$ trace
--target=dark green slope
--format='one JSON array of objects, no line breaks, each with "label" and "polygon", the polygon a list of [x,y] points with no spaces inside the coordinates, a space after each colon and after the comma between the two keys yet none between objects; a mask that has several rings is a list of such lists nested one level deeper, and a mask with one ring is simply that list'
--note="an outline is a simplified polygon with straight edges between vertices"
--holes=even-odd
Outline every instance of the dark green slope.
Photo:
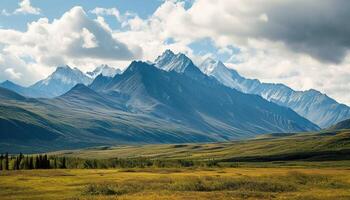
[{"label": "dark green slope", "polygon": [[0,138],[1,141],[10,140],[26,141],[38,139],[39,140],[43,140],[50,141],[55,139],[59,137],[59,133],[53,129],[54,124],[51,123],[46,119],[35,113],[19,107],[15,106],[8,105],[8,106],[1,105],[0,108],[0,131],[1,129]]},{"label": "dark green slope", "polygon": [[350,129],[350,119],[348,119],[343,121],[342,121],[334,125],[329,128],[331,130],[337,130],[346,129]]},{"label": "dark green slope", "polygon": [[[102,159],[119,157],[120,158],[146,157],[152,159],[180,159],[203,160],[214,159],[219,161],[242,162],[291,161],[301,160],[306,161],[323,161],[346,160],[350,160],[350,132],[346,130],[331,132],[305,133],[283,134],[271,134],[261,137],[252,139],[220,143],[196,144],[182,144],[160,145],[136,145],[103,147],[99,147],[70,151],[65,151],[53,153],[54,154],[86,158],[102,158]],[[283,165],[284,162],[276,162],[276,164],[280,163]]]}]

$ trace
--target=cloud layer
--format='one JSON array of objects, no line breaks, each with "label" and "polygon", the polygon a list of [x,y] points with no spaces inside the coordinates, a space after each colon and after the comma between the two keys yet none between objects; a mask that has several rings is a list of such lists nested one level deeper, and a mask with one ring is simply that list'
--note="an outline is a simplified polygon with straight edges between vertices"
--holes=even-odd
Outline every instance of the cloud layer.
[{"label": "cloud layer", "polygon": [[0,30],[0,43],[3,44],[0,49],[3,59],[2,63],[0,59],[0,71],[4,71],[9,68],[22,73],[22,69],[16,69],[20,66],[14,63],[12,64],[4,61],[15,60],[19,63],[23,63],[34,68],[54,67],[60,65],[66,64],[87,66],[87,63],[94,64],[100,62],[124,60],[130,60],[138,58],[142,55],[142,49],[136,46],[131,47],[121,42],[112,35],[111,31],[102,26],[99,22],[88,18],[84,10],[80,7],[75,7],[65,13],[62,17],[51,22],[46,18],[42,18],[37,21],[30,23],[26,32],[22,32],[14,30]]},{"label": "cloud layer", "polygon": [[[81,7],[75,7],[66,12],[63,16],[51,22],[47,19],[43,18],[29,24],[26,32],[11,30],[0,29],[0,80],[9,79],[26,84],[46,75],[53,70],[53,66],[67,64],[79,67],[84,70],[91,70],[93,66],[105,63],[116,66],[125,66],[133,59],[153,60],[166,49],[170,48],[176,52],[182,52],[186,53],[197,62],[210,55],[199,54],[190,46],[203,40],[210,40],[217,51],[216,55],[227,54],[229,59],[223,61],[247,77],[260,79],[266,82],[279,82],[284,83],[298,90],[304,90],[312,88],[322,91],[342,102],[350,104],[350,58],[349,54],[350,44],[350,1],[344,0],[326,0],[322,1],[314,0],[305,1],[299,0],[268,0],[264,1],[256,0],[196,0],[189,6],[182,0],[166,0],[147,18],[141,18],[136,13],[128,12],[122,13],[116,8],[106,8],[98,7],[88,12],[96,19],[91,19]],[[114,30],[110,28],[105,16],[112,16],[121,27]],[[26,1],[22,1],[20,8],[31,7]]]},{"label": "cloud layer", "polygon": [[[134,37],[133,41],[140,41],[147,44],[148,52],[157,52],[150,47],[154,44],[154,48],[165,47],[164,42],[170,39],[174,41],[170,46],[181,51],[186,51],[193,55],[193,50],[187,48],[190,44],[205,38],[210,38],[218,49],[218,53],[227,52],[231,53],[231,58],[223,61],[244,75],[253,78],[258,78],[266,82],[282,82],[298,90],[305,90],[314,88],[326,93],[342,102],[350,103],[350,86],[350,60],[349,56],[350,32],[350,2],[345,0],[326,0],[321,2],[314,0],[307,1],[295,0],[276,1],[272,0],[263,1],[255,0],[246,1],[240,0],[196,0],[188,10],[183,1],[165,1],[150,18],[141,21],[137,16],[129,20],[130,31],[119,34]],[[140,36],[144,38],[150,37],[149,41],[142,40]],[[232,47],[240,50],[235,54]]]}]

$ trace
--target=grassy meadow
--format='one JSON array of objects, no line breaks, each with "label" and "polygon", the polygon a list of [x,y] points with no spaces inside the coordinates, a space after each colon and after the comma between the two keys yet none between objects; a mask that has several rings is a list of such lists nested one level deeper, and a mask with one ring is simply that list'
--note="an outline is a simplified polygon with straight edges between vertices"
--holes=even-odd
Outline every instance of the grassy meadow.
[{"label": "grassy meadow", "polygon": [[38,170],[10,171],[0,173],[0,196],[2,200],[13,199],[134,199],[175,199],[294,199],[298,200],[313,199],[350,199],[350,169],[302,169],[280,168],[228,168],[166,169],[146,168],[144,169],[98,169],[92,170],[88,169]]},{"label": "grassy meadow", "polygon": [[[73,200],[84,199],[146,199],[166,200],[187,199],[253,199],[334,200],[350,199],[350,131],[346,130],[314,133],[291,134],[287,136],[273,134],[250,140],[229,142],[225,143],[146,145],[103,147],[99,147],[77,150],[73,150],[48,153],[48,169],[24,170],[6,170],[0,171],[0,199],[69,199]],[[67,169],[57,169],[53,166],[59,165],[64,157]],[[17,160],[13,157],[11,161]]]},{"label": "grassy meadow", "polygon": [[154,159],[180,159],[203,160],[213,159],[218,160],[236,162],[248,161],[251,162],[257,161],[306,160],[316,161],[337,160],[350,160],[350,130],[342,130],[338,131],[327,131],[316,133],[299,133],[287,135],[285,134],[275,134],[263,135],[258,138],[248,140],[244,140],[222,143],[191,144],[147,145],[127,145],[90,148],[86,149],[68,151],[54,152],[51,154],[72,157],[101,159],[116,158],[138,158],[140,157]]}]

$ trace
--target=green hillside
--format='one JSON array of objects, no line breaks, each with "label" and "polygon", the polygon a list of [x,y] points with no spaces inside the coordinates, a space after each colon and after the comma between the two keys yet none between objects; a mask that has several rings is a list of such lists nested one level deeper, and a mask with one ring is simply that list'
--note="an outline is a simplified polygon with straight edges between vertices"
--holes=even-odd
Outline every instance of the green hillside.
[{"label": "green hillside", "polygon": [[91,148],[81,150],[57,152],[53,153],[67,156],[87,158],[127,158],[144,157],[156,159],[189,159],[200,160],[213,159],[225,161],[266,161],[289,160],[350,160],[350,130],[345,130],[341,131],[312,133],[305,133],[291,134],[288,136],[284,136],[277,134],[266,135],[262,137],[250,140],[236,141],[225,143],[187,144],[157,145],[148,145],[104,147]]}]

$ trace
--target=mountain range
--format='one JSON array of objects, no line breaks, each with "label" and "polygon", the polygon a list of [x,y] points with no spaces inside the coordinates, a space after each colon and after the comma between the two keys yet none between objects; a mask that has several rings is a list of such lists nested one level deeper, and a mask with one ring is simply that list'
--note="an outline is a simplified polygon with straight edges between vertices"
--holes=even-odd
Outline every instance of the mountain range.
[{"label": "mountain range", "polygon": [[202,72],[210,76],[214,77],[223,84],[227,86],[238,90],[239,91],[250,94],[255,94],[260,96],[267,100],[292,109],[300,115],[306,118],[312,122],[323,128],[326,128],[336,123],[350,118],[350,107],[339,103],[325,94],[313,89],[305,91],[296,91],[285,85],[281,84],[267,83],[263,83],[256,79],[248,79],[241,76],[236,70],[226,67],[222,62],[208,58],[202,64],[198,65]]},{"label": "mountain range", "polygon": [[116,69],[108,66],[109,65],[101,65],[91,72],[84,73],[77,68],[72,68],[67,65],[65,66],[58,66],[52,74],[46,78],[37,82],[29,87],[24,87],[16,84],[8,80],[0,84],[0,88],[1,87],[11,90],[17,93],[27,97],[40,98],[51,98],[59,96],[65,93],[71,89],[77,84],[81,84],[88,85],[92,82],[94,78],[101,74],[112,77],[116,74],[121,73],[120,69]]},{"label": "mountain range", "polygon": [[[224,85],[215,78],[205,74],[187,57],[183,54],[175,54],[170,51],[166,51],[151,64],[135,60],[122,74],[117,73],[112,77],[105,76],[102,72],[91,82],[94,74],[90,74],[91,80],[75,69],[68,67],[57,68],[53,75],[29,88],[36,88],[40,85],[46,85],[47,90],[63,91],[50,86],[62,84],[65,86],[75,84],[69,91],[53,98],[34,98],[26,97],[4,88],[0,89],[0,128],[1,132],[0,137],[1,148],[14,151],[43,151],[111,144],[138,143],[169,143],[225,141],[229,140],[253,137],[260,134],[269,133],[281,133],[319,130],[318,126],[298,114],[291,109],[266,100],[258,95],[245,93]],[[66,78],[71,71],[82,83]]]},{"label": "mountain range", "polygon": [[[154,65],[159,68],[166,71],[173,71],[184,74],[190,74],[190,70],[194,71],[191,75],[193,79],[197,74],[198,68],[206,75],[213,77],[224,85],[245,93],[258,95],[271,102],[290,108],[305,118],[322,128],[326,128],[343,120],[350,118],[350,107],[344,104],[339,103],[325,94],[313,89],[305,91],[296,91],[285,85],[281,84],[267,83],[263,83],[256,79],[250,79],[242,77],[236,70],[227,67],[220,61],[209,58],[197,66],[187,68],[187,65],[191,64],[193,65],[192,61],[183,54],[174,54],[171,50],[167,50],[155,60]],[[44,80],[39,81],[33,85],[28,87],[23,87],[12,82],[8,81],[0,83],[0,87],[6,88],[27,97],[40,98],[53,98],[61,95],[73,88],[76,84],[80,83],[88,85],[100,74],[107,77],[113,77],[117,74],[122,74],[121,70],[110,67],[107,65],[101,65],[93,71],[85,73],[76,68],[73,69],[68,66],[57,67],[56,71]],[[185,69],[188,72],[184,73]]]}]

